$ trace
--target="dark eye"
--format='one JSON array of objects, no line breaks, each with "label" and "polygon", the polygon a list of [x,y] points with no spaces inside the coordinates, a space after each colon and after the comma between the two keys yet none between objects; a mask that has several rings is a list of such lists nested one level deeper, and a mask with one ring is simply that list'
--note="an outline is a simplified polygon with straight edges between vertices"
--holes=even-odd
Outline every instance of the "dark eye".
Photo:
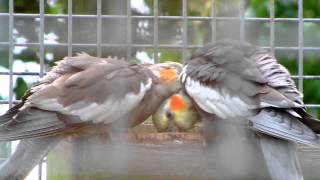
[{"label": "dark eye", "polygon": [[173,118],[173,114],[169,111],[167,111],[166,110],[165,115],[168,119],[172,119]]}]

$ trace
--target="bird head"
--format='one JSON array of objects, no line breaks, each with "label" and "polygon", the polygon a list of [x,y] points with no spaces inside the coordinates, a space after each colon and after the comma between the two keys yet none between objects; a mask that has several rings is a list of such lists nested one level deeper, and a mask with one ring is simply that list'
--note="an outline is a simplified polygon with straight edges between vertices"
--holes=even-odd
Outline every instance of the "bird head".
[{"label": "bird head", "polygon": [[150,65],[150,69],[153,73],[159,80],[161,84],[165,90],[164,92],[169,92],[169,94],[171,94],[177,92],[181,89],[181,85],[179,79],[179,74],[181,73],[182,69],[182,64],[174,62],[168,61],[167,62]]},{"label": "bird head", "polygon": [[153,117],[152,120],[156,128],[159,132],[170,131],[187,131],[193,128],[195,124],[198,120],[199,119],[198,114],[193,106],[191,101],[187,96],[180,92],[173,95],[168,98],[160,107]]}]

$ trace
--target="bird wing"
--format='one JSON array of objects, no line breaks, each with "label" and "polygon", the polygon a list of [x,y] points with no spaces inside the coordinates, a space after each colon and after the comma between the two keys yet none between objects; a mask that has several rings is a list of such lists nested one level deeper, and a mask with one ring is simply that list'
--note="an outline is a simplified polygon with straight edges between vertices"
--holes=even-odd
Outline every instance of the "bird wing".
[{"label": "bird wing", "polygon": [[261,73],[263,78],[266,80],[266,86],[261,88],[259,96],[261,100],[261,106],[264,107],[264,106],[268,107],[269,106],[281,108],[292,108],[297,107],[303,108],[304,104],[302,100],[302,95],[297,89],[295,85],[293,80],[291,79],[290,74],[281,64],[277,63],[276,59],[272,55],[267,52],[263,50],[258,50],[251,58],[257,65],[257,67]]},{"label": "bird wing", "polygon": [[[268,134],[294,141],[303,142],[311,144],[319,144],[318,136],[312,139],[291,128],[284,129],[282,124],[269,115],[270,121],[263,121],[263,126],[259,126],[260,120],[256,113],[261,114],[265,108],[270,108],[278,113],[290,122],[288,125],[294,124],[304,131],[314,131],[318,132],[320,129],[320,123],[318,122],[305,112],[301,94],[297,90],[287,70],[276,62],[275,58],[263,50],[255,48],[249,45],[237,42],[221,42],[199,50],[186,64],[181,74],[180,78],[188,95],[192,98],[201,109],[211,114],[215,114],[221,118],[234,120],[238,117],[251,117],[251,122],[258,125],[253,126],[256,130],[264,132]],[[267,117],[264,113],[262,117]]]},{"label": "bird wing", "polygon": [[268,107],[287,108],[303,108],[304,106],[301,93],[297,90],[293,81],[290,76],[289,72],[281,65],[277,63],[276,59],[266,51],[252,46],[248,44],[235,41],[221,41],[201,49],[192,56],[191,60],[187,63],[187,67],[185,71],[186,75],[199,82],[203,85],[223,91],[232,96],[245,96],[249,98],[255,98],[258,104],[258,108]]},{"label": "bird wing", "polygon": [[310,145],[319,146],[320,144],[320,139],[319,135],[314,132],[308,127],[300,121],[295,117],[283,111],[278,110],[273,108],[266,108],[262,110],[256,115],[248,117],[249,123],[250,128],[256,131],[273,136],[291,141]]},{"label": "bird wing", "polygon": [[295,143],[289,142],[281,140],[268,136],[263,136],[263,135],[259,137],[259,142],[266,164],[269,172],[272,179],[276,179],[280,180],[281,179],[300,180],[304,179],[297,153],[297,148]]},{"label": "bird wing", "polygon": [[108,59],[95,58],[85,54],[82,54],[76,57],[66,58],[58,63],[47,75],[42,78],[39,84],[31,88],[23,99],[22,103],[11,109],[5,114],[0,117],[0,140],[10,140],[52,134],[63,131],[67,128],[71,128],[83,124],[95,124],[99,123],[106,124],[116,121],[131,111],[138,105],[152,85],[152,79],[149,70],[137,65],[131,65],[125,62],[110,58]]}]

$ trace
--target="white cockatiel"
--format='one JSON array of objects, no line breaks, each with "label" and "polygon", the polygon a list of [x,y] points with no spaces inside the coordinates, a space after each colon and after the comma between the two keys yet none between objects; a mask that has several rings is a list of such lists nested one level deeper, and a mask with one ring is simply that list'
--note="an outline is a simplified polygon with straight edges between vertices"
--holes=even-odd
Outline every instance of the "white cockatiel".
[{"label": "white cockatiel", "polygon": [[[190,59],[187,60],[180,77],[184,90],[193,100],[196,105],[202,120],[207,143],[212,146],[212,149],[219,149],[219,145],[226,147],[221,149],[220,154],[233,153],[223,156],[226,162],[230,155],[230,162],[227,166],[237,164],[233,170],[240,169],[246,166],[247,162],[253,159],[258,159],[259,153],[264,160],[272,179],[283,180],[298,180],[302,179],[302,173],[296,153],[295,142],[311,145],[320,145],[320,139],[318,134],[320,131],[320,122],[307,113],[304,106],[301,93],[297,90],[288,72],[282,65],[278,64],[275,58],[271,54],[266,51],[243,42],[228,40],[222,40],[215,43],[207,45],[195,52]],[[221,142],[224,138],[229,140],[227,143]],[[235,153],[239,159],[231,158]],[[253,167],[248,171],[253,171],[259,167]],[[248,150],[242,150],[242,148],[248,148]],[[226,172],[232,173],[232,170]]]},{"label": "white cockatiel", "polygon": [[57,65],[41,79],[39,83],[27,91],[21,102],[6,112],[4,115],[0,116],[0,140],[4,141],[21,140],[15,152],[5,163],[1,165],[0,174],[0,179],[21,179],[26,176],[31,169],[64,137],[69,134],[83,132],[87,130],[94,131],[103,127],[108,130],[113,131],[120,129],[132,127],[142,122],[155,112],[164,100],[169,97],[174,93],[178,92],[181,86],[178,80],[178,76],[182,69],[182,64],[171,62],[149,65],[128,64],[128,62],[114,58],[98,58],[82,53],[75,57],[67,57],[57,63]]}]

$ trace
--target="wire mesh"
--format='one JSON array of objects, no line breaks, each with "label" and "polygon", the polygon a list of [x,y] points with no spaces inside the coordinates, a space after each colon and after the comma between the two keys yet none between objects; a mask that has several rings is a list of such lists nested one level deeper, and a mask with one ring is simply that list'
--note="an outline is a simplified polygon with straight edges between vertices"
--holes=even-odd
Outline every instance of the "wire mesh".
[{"label": "wire mesh", "polygon": [[[211,30],[210,41],[214,41],[218,38],[217,33],[217,23],[224,20],[239,21],[239,36],[241,40],[246,40],[246,22],[270,22],[269,31],[270,36],[268,46],[263,46],[263,48],[268,49],[273,53],[277,50],[290,50],[298,52],[298,74],[291,76],[297,80],[299,90],[303,92],[303,80],[319,80],[320,76],[304,74],[303,68],[304,62],[303,60],[305,51],[320,51],[320,47],[314,46],[304,46],[304,41],[303,24],[308,22],[313,23],[320,23],[320,18],[303,18],[303,0],[298,0],[297,5],[298,17],[288,18],[281,18],[275,17],[275,0],[269,0],[269,17],[246,17],[244,8],[246,0],[239,0],[239,15],[235,17],[227,17],[217,16],[217,0],[210,0],[211,4],[210,16],[189,16],[187,8],[188,0],[182,0],[181,15],[168,16],[159,14],[159,8],[160,0],[153,0],[153,15],[140,15],[132,14],[131,0],[126,0],[125,14],[102,14],[102,0],[96,0],[96,14],[73,14],[73,0],[67,0],[67,14],[45,14],[45,0],[39,0],[39,13],[14,13],[14,0],[9,0],[9,11],[0,13],[0,17],[9,17],[9,36],[8,41],[0,41],[0,45],[8,46],[9,54],[9,71],[5,72],[0,72],[0,75],[9,76],[9,83],[6,88],[9,88],[9,96],[8,100],[0,100],[0,104],[8,104],[10,108],[14,104],[19,102],[19,100],[14,100],[13,95],[13,76],[43,76],[45,73],[45,48],[67,48],[66,56],[72,56],[75,48],[96,48],[96,56],[101,57],[104,48],[125,48],[125,57],[129,60],[133,57],[133,48],[149,48],[153,49],[153,56],[154,62],[158,62],[160,49],[162,48],[169,49],[179,49],[183,60],[188,57],[188,49],[195,49],[201,47],[201,44],[193,44],[188,41],[188,22],[197,20],[202,21],[209,21]],[[13,65],[14,57],[13,50],[15,46],[22,46],[39,48],[39,60],[40,68],[38,72],[17,72],[13,71]],[[15,18],[38,18],[40,25],[39,37],[38,42],[14,42],[14,28]],[[50,18],[63,18],[67,19],[67,38],[66,42],[53,43],[46,43],[44,39],[45,33],[45,23]],[[298,24],[298,41],[297,46],[276,46],[275,27],[278,22],[290,22]],[[174,20],[181,21],[182,25],[182,39],[181,43],[159,43],[160,20]],[[91,42],[74,42],[73,32],[78,30],[73,28],[76,18],[87,19],[91,21],[96,21],[96,32],[91,32],[97,35],[95,43]],[[116,20],[125,21],[125,42],[119,43],[107,42],[103,41],[104,34],[102,29],[104,20]],[[132,39],[132,22],[139,19],[152,20],[153,32],[152,31],[153,40],[149,43],[135,43]],[[320,104],[306,104],[307,107],[316,108],[320,108]],[[39,179],[41,179],[41,165],[39,171]]]}]

